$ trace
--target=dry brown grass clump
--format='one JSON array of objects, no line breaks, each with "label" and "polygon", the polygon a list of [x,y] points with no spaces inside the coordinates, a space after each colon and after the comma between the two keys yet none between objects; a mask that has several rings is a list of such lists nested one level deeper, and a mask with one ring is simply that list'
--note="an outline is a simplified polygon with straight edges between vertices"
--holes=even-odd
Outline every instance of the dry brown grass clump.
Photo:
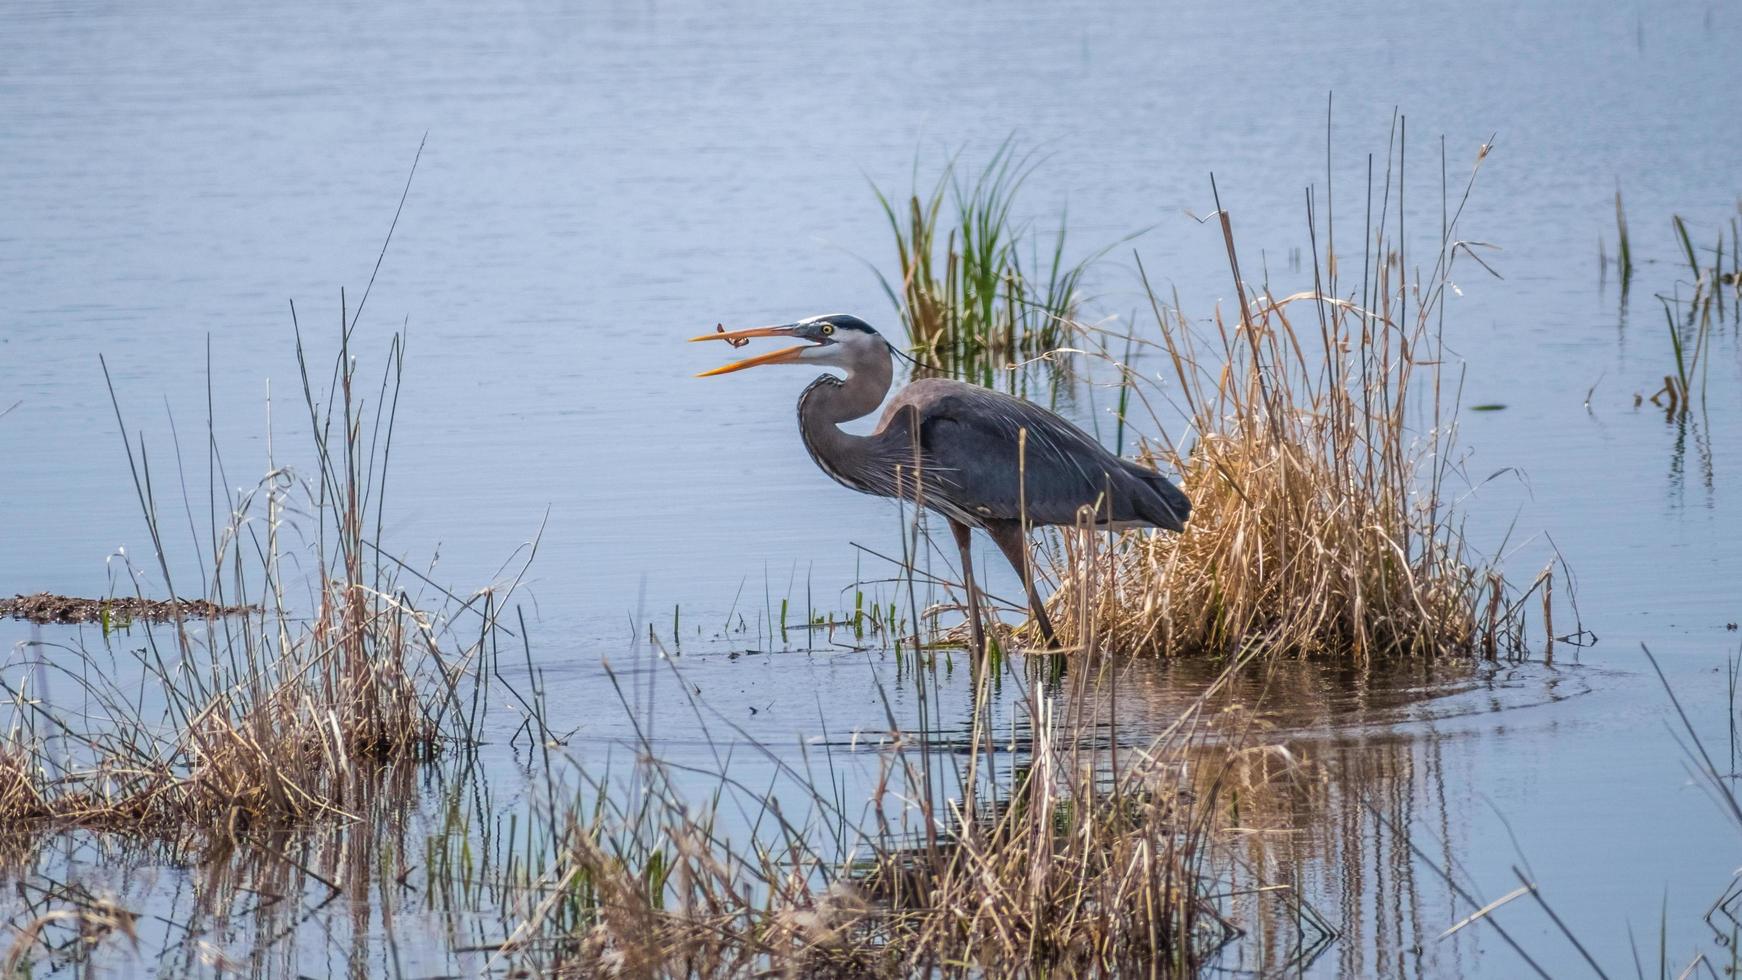
[{"label": "dry brown grass clump", "polygon": [[[267,647],[236,676],[220,664],[207,672],[173,671],[158,674],[142,660],[151,702],[162,702],[162,716],[147,710],[100,676],[86,680],[83,691],[96,710],[75,715],[56,711],[52,700],[39,699],[26,710],[32,730],[17,729],[0,746],[0,815],[13,829],[71,827],[175,837],[188,832],[234,833],[294,824],[323,816],[346,816],[355,780],[395,763],[434,756],[447,740],[435,711],[441,693],[435,673],[410,650],[399,648],[395,611],[356,624],[322,618],[307,627],[252,619],[250,627],[272,634],[284,627],[285,646]],[[338,636],[368,635],[368,645],[345,658]]]},{"label": "dry brown grass clump", "polygon": [[299,821],[323,815],[349,815],[355,780],[397,763],[427,759],[439,753],[447,740],[440,723],[441,681],[434,668],[406,636],[403,622],[415,613],[342,601],[345,594],[362,589],[331,582],[321,611],[298,644],[265,669],[265,696],[259,699],[232,690],[212,699],[192,720],[174,756],[188,761],[163,816],[176,823],[196,823],[216,817],[226,824]]},{"label": "dry brown grass clump", "polygon": [[[468,647],[393,585],[392,569],[368,531],[381,525],[379,486],[393,429],[389,408],[365,427],[354,384],[355,360],[342,345],[326,397],[304,387],[319,465],[306,483],[277,465],[253,490],[238,497],[221,530],[195,545],[209,548],[208,596],[199,607],[176,607],[172,623],[133,625],[145,642],[107,643],[110,632],[130,627],[105,621],[103,650],[77,643],[34,646],[0,675],[13,715],[9,734],[0,739],[0,820],[13,829],[75,827],[175,838],[190,833],[230,835],[348,815],[364,784],[395,764],[431,758],[465,736],[454,685],[484,640]],[[308,612],[293,612],[280,544],[291,531],[286,513],[312,515],[299,535],[311,543]],[[164,538],[149,488],[149,461],[128,442],[147,528],[161,555]],[[397,373],[391,370],[381,389],[393,396]],[[397,369],[400,345],[395,337],[390,364]],[[171,565],[161,562],[158,570],[169,585]]]},{"label": "dry brown grass clump", "polygon": [[9,734],[0,743],[0,813],[9,822],[31,822],[52,813],[31,753],[14,732]]},{"label": "dry brown grass clump", "polygon": [[[1073,635],[1090,633],[1120,649],[1223,654],[1255,642],[1289,653],[1356,656],[1473,652],[1497,624],[1481,621],[1493,576],[1473,564],[1440,493],[1450,434],[1417,443],[1403,421],[1413,361],[1375,351],[1370,362],[1395,365],[1386,385],[1370,378],[1317,386],[1300,369],[1309,355],[1285,317],[1284,302],[1265,305],[1245,329],[1253,347],[1236,351],[1234,337],[1223,333],[1230,362],[1211,389],[1187,390],[1199,439],[1178,466],[1194,511],[1184,534],[1130,536],[1119,544],[1111,571],[1104,561],[1082,561],[1054,601],[1055,621]],[[1183,324],[1163,332],[1170,353],[1183,365],[1194,363]],[[1332,362],[1315,365],[1327,377],[1348,365],[1336,338]]]},{"label": "dry brown grass clump", "polygon": [[[783,771],[778,787],[749,788],[722,771],[717,790],[701,805],[690,804],[678,788],[699,778],[644,754],[628,792],[592,774],[598,803],[570,812],[568,834],[532,894],[543,895],[499,952],[546,975],[663,977],[818,976],[1188,975],[1232,932],[1207,899],[1205,856],[1215,824],[1217,784],[1188,763],[1203,700],[1147,746],[1117,748],[1117,703],[1090,671],[1067,692],[1042,693],[1030,683],[1023,727],[996,733],[982,710],[964,744],[935,744],[922,733],[891,732],[881,752],[878,787],[863,813],[847,813],[832,787],[767,755]],[[735,840],[721,825],[749,813],[764,830]]]},{"label": "dry brown grass clump", "polygon": [[1430,279],[1408,278],[1404,253],[1380,232],[1370,238],[1382,259],[1350,299],[1335,299],[1333,271],[1315,272],[1316,289],[1277,300],[1267,292],[1248,302],[1235,255],[1230,222],[1223,212],[1222,225],[1242,304],[1236,324],[1217,319],[1206,341],[1182,315],[1153,303],[1159,339],[1146,342],[1166,357],[1165,380],[1150,394],[1139,371],[1124,365],[1128,399],[1172,398],[1196,436],[1186,452],[1165,440],[1150,453],[1179,472],[1194,509],[1182,535],[1127,535],[1099,555],[1091,535],[1067,536],[1061,588],[1048,609],[1062,632],[1080,644],[1168,654],[1226,655],[1253,644],[1275,653],[1356,658],[1494,653],[1521,643],[1521,597],[1508,597],[1505,579],[1470,554],[1449,485],[1456,468],[1455,380],[1443,378],[1442,308],[1454,256],[1471,248],[1456,238],[1456,214],[1446,222]]}]

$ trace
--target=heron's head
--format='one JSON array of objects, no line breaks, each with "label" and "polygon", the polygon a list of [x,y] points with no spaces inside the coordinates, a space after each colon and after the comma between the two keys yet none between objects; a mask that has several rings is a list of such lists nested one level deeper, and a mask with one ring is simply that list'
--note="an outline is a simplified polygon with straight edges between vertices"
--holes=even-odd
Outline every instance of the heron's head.
[{"label": "heron's head", "polygon": [[842,313],[810,317],[790,324],[717,332],[694,337],[692,341],[724,340],[738,347],[757,337],[790,337],[804,342],[797,345],[743,359],[703,373],[697,377],[707,377],[769,364],[795,364],[842,368],[851,371],[880,362],[887,366],[891,348],[879,333],[859,318]]}]

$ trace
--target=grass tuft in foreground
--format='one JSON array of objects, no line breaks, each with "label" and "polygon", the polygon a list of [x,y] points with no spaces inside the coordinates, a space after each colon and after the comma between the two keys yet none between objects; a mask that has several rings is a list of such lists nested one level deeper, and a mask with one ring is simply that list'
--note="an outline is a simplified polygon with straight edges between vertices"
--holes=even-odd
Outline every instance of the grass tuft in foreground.
[{"label": "grass tuft in foreground", "polygon": [[[1059,691],[1008,675],[1004,684],[1027,684],[1017,720],[1001,731],[982,710],[961,742],[939,742],[939,732],[890,730],[876,756],[876,791],[860,812],[823,780],[750,743],[777,776],[755,788],[722,766],[714,792],[693,803],[699,770],[665,763],[644,750],[626,795],[597,773],[587,777],[597,803],[568,811],[568,832],[534,893],[547,896],[520,916],[520,926],[499,951],[542,974],[718,977],[747,975],[956,976],[1075,974],[1188,976],[1233,933],[1208,896],[1207,852],[1219,820],[1219,781],[1190,762],[1210,690],[1167,732],[1145,745],[1120,747],[1117,701],[1106,683],[1112,671],[1088,671]],[[755,814],[756,828],[735,840],[728,829],[741,814]],[[850,749],[824,766],[858,765]]]}]

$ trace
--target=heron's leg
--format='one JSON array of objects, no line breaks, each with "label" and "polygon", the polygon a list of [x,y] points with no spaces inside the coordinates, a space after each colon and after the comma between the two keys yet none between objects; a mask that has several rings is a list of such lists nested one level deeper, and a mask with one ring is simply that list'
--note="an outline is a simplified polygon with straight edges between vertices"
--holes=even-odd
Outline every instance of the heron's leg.
[{"label": "heron's leg", "polygon": [[972,567],[971,552],[971,529],[966,525],[954,520],[948,521],[961,554],[962,566],[969,610],[968,615],[975,662],[986,653],[978,591]]},{"label": "heron's leg", "polygon": [[1035,587],[1027,546],[1020,522],[1014,521],[988,522],[988,533],[1018,573],[1023,583],[1030,608],[1048,649],[1058,649],[1060,645],[1053,627]]}]

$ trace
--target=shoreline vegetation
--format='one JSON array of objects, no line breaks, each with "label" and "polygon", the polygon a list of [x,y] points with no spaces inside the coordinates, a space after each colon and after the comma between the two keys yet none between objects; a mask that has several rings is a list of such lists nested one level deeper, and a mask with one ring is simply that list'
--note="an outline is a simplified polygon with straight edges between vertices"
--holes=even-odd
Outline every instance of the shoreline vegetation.
[{"label": "shoreline vegetation", "polygon": [[10,599],[0,598],[0,618],[16,618],[40,624],[70,624],[99,623],[106,629],[124,628],[135,619],[157,622],[166,622],[181,619],[210,619],[261,612],[260,607],[236,605],[221,606],[202,598],[158,600],[133,596],[120,596],[96,599],[45,593],[19,594]]},{"label": "shoreline vegetation", "polygon": [[[1085,263],[1064,265],[1062,229],[1041,263],[1010,202],[1033,163],[1006,143],[974,184],[944,179],[906,210],[879,196],[905,258],[890,295],[933,368],[994,377],[1004,358],[1045,357],[1080,339],[1119,376],[1120,442],[1182,473],[1196,508],[1179,538],[1064,531],[1049,543],[1060,586],[1048,606],[1078,657],[993,657],[971,666],[967,717],[939,716],[950,653],[938,641],[894,648],[894,681],[874,674],[889,730],[784,752],[709,707],[650,629],[635,673],[603,667],[634,733],[624,761],[588,770],[568,758],[514,595],[520,579],[459,598],[390,556],[381,533],[404,346],[394,334],[379,382],[364,380],[351,350],[357,320],[341,300],[341,334],[330,371],[314,371],[298,325],[295,349],[316,466],[304,475],[277,462],[196,540],[208,602],[237,616],[138,617],[143,646],[36,648],[0,669],[7,724],[0,742],[0,817],[13,832],[0,859],[36,889],[5,966],[90,964],[111,937],[137,937],[145,919],[63,873],[49,846],[137,849],[201,874],[197,913],[162,939],[191,970],[249,960],[263,973],[296,957],[257,949],[211,954],[194,923],[225,922],[244,898],[311,894],[317,912],[342,895],[380,914],[352,927],[365,960],[398,963],[397,923],[416,913],[443,924],[451,960],[469,972],[567,976],[974,976],[1080,972],[1192,977],[1243,933],[1224,891],[1235,856],[1222,844],[1303,771],[1252,710],[1217,703],[1236,678],[1283,658],[1468,660],[1528,655],[1527,605],[1540,603],[1545,657],[1555,642],[1552,566],[1522,589],[1470,553],[1455,500],[1457,380],[1446,372],[1440,329],[1453,260],[1482,246],[1456,237],[1456,218],[1490,147],[1482,146],[1422,279],[1387,219],[1404,186],[1388,161],[1359,281],[1344,278],[1308,191],[1314,290],[1279,297],[1242,279],[1229,211],[1216,210],[1238,300],[1234,313],[1194,324],[1144,282],[1154,324],[1114,338],[1079,321]],[[1205,657],[1219,668],[1163,731],[1123,732],[1121,671],[1144,660],[1114,653]],[[637,710],[659,674],[677,681],[664,692],[693,713],[711,768],[665,760]],[[1263,928],[1302,936],[1298,967],[1337,930],[1287,882],[1264,886],[1280,913]],[[144,440],[129,432],[114,398],[136,492],[157,556],[167,547]],[[506,706],[519,721],[503,744],[486,739],[486,720]],[[276,942],[295,931],[260,904],[255,923]],[[954,191],[962,228],[938,235],[946,187]],[[847,767],[869,768],[867,797],[845,796]],[[289,540],[305,543],[309,572],[287,560]],[[918,703],[917,724],[898,721],[895,702]],[[512,753],[512,765],[485,766],[487,752]],[[209,470],[224,469],[209,432]],[[1154,436],[1136,440],[1141,409]],[[883,637],[900,632],[893,604]],[[156,570],[172,596],[171,563]],[[992,691],[1012,709],[995,717]]]}]

